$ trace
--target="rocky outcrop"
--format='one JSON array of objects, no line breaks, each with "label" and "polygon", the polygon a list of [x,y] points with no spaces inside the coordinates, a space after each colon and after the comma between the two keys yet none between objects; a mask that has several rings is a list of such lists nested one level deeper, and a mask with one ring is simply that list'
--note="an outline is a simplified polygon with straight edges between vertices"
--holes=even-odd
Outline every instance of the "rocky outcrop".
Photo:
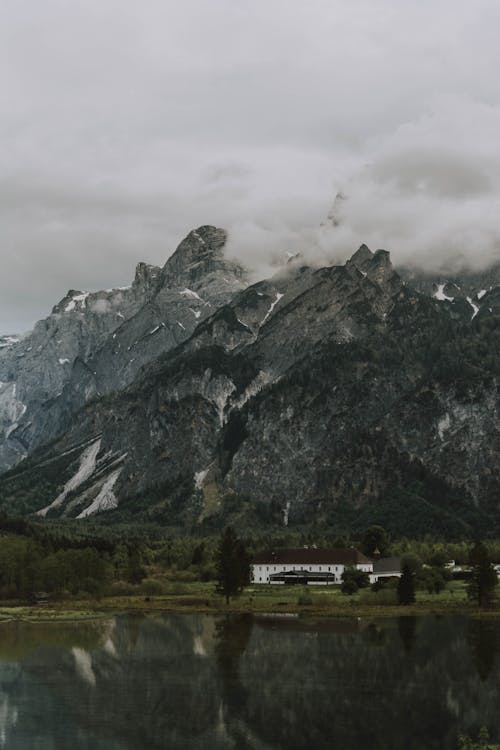
[{"label": "rocky outcrop", "polygon": [[0,342],[0,470],[10,468],[34,449],[62,432],[71,424],[74,414],[89,401],[128,386],[143,366],[187,339],[199,323],[244,286],[245,271],[242,267],[225,259],[223,253],[226,236],[225,231],[210,227],[201,227],[186,237],[162,269],[141,262],[137,267],[132,286],[92,293],[72,290],[54,307],[50,316],[37,324],[32,332],[23,337],[3,337]]}]

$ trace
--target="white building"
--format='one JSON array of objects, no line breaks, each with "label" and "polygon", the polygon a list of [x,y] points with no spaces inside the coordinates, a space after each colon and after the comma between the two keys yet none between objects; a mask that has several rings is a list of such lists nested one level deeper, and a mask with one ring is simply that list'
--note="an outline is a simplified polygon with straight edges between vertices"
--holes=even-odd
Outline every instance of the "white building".
[{"label": "white building", "polygon": [[381,558],[373,561],[373,571],[370,575],[370,585],[382,579],[401,577],[401,557],[390,557],[388,558]]},{"label": "white building", "polygon": [[346,549],[331,549],[299,548],[279,550],[269,553],[262,553],[256,556],[252,562],[252,568],[253,582],[257,584],[311,584],[322,585],[341,584],[342,575],[346,567],[354,567],[369,574],[373,574],[373,561],[354,548]]}]

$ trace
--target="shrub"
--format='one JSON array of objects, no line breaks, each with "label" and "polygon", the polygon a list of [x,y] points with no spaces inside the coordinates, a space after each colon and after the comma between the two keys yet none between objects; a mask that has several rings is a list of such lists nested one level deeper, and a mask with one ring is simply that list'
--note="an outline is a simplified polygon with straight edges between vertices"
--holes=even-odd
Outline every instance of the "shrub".
[{"label": "shrub", "polygon": [[138,588],[136,585],[129,583],[125,581],[114,581],[109,587],[107,593],[111,596],[130,596],[138,594]]},{"label": "shrub", "polygon": [[140,585],[140,589],[141,593],[146,595],[157,596],[161,595],[165,593],[165,586],[160,580],[152,578],[147,578],[142,581]]},{"label": "shrub", "polygon": [[356,581],[352,578],[348,578],[348,579],[342,582],[341,589],[342,593],[348,595],[352,595],[358,591],[358,585]]}]

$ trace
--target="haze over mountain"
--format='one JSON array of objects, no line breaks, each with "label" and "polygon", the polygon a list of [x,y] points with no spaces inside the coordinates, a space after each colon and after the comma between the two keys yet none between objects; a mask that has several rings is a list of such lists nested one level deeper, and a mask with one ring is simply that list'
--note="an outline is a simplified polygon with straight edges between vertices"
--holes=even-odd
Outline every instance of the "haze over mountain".
[{"label": "haze over mountain", "polygon": [[3,341],[0,349],[1,461],[5,473],[0,479],[0,505],[9,512],[80,518],[95,516],[112,521],[139,519],[184,526],[218,526],[230,519],[239,524],[362,526],[377,520],[396,531],[415,534],[427,529],[451,535],[495,528],[498,516],[500,439],[498,424],[498,392],[500,329],[500,279],[497,266],[482,274],[450,279],[394,269],[388,252],[361,246],[344,265],[309,267],[300,256],[291,257],[272,278],[248,285],[245,268],[224,258],[226,231],[205,225],[189,233],[162,268],[139,264],[132,287],[90,294],[72,290],[24,339]]},{"label": "haze over mountain", "polygon": [[[1,227],[0,334],[29,330],[67,288],[97,289],[128,284],[136,259],[161,266],[188,227],[212,223],[227,228],[230,254],[252,271],[254,280],[270,276],[276,255],[306,251],[308,264],[344,262],[362,242],[391,250],[395,264],[447,271],[485,268],[498,252],[498,206],[500,195],[497,140],[500,122],[499,49],[496,38],[500,8],[493,0],[470,2],[377,0],[243,3],[232,0],[174,2],[170,0],[131,1],[53,0],[29,4],[5,0],[0,31],[0,81],[2,87],[0,209]],[[336,226],[325,219],[332,209]]]}]

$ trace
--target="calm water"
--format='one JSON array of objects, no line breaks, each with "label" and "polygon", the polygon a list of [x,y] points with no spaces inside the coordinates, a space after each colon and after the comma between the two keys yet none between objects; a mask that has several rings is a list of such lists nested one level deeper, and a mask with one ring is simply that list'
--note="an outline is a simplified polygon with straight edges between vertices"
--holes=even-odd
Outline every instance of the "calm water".
[{"label": "calm water", "polygon": [[463,730],[476,734],[480,725],[488,725],[492,739],[500,739],[500,620],[476,621],[463,618],[404,618],[388,621],[310,621],[281,617],[224,617],[170,615],[155,617],[122,616],[93,623],[65,624],[0,624],[0,748],[11,750],[136,750],[210,748],[313,750],[317,749],[410,750],[414,748],[456,748],[456,736]]}]

